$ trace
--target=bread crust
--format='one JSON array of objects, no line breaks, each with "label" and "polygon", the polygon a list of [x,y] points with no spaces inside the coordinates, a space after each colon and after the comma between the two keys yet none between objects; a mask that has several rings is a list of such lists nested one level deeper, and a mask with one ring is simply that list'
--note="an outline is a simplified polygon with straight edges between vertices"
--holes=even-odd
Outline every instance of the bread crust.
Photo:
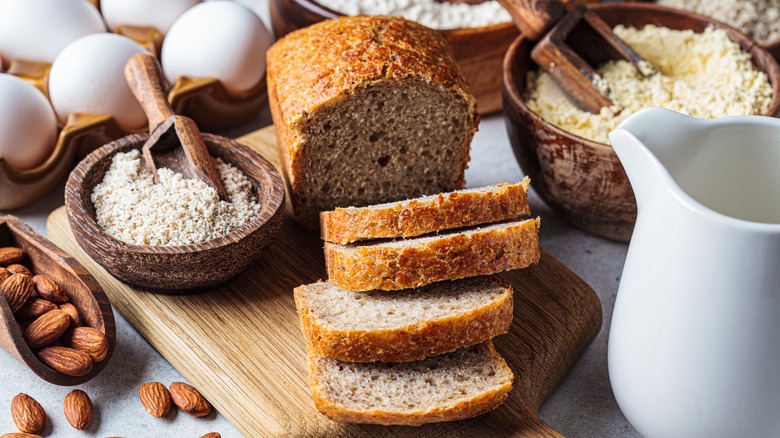
[{"label": "bread crust", "polygon": [[461,146],[465,153],[454,155],[465,158],[460,162],[451,162],[452,169],[462,175],[456,189],[464,186],[463,174],[468,161],[468,149],[479,120],[475,100],[445,40],[439,33],[413,22],[396,17],[354,16],[325,21],[291,33],[275,43],[267,52],[267,76],[269,103],[278,138],[278,146],[295,218],[307,228],[316,229],[319,225],[317,213],[310,211],[309,200],[304,195],[304,187],[308,184],[306,172],[302,165],[302,154],[306,154],[306,143],[302,129],[314,113],[339,103],[357,91],[383,81],[394,81],[398,83],[424,82],[461,98],[472,117],[471,124],[462,128],[468,133],[466,142]]},{"label": "bread crust", "polygon": [[506,399],[512,387],[514,376],[503,357],[497,353],[491,341],[487,341],[485,345],[492,358],[511,376],[510,381],[467,400],[463,400],[453,405],[441,406],[431,409],[410,412],[379,410],[360,410],[348,408],[336,400],[329,399],[320,385],[317,373],[317,355],[312,352],[308,353],[309,383],[316,409],[322,414],[335,421],[367,424],[415,426],[431,423],[462,420],[486,413],[500,406]]},{"label": "bread crust", "polygon": [[304,297],[303,286],[295,288],[295,300],[303,333],[311,350],[316,354],[347,362],[404,362],[420,360],[424,358],[454,351],[460,348],[475,345],[507,332],[511,325],[513,317],[513,291],[511,286],[495,277],[490,277],[491,282],[498,288],[503,288],[504,292],[500,298],[471,311],[426,321],[409,326],[390,329],[369,330],[355,330],[333,329],[322,322]]},{"label": "bread crust", "polygon": [[342,244],[364,240],[403,237],[412,237],[439,231],[472,226],[511,219],[530,214],[527,198],[527,191],[530,180],[527,176],[523,181],[514,184],[504,183],[499,184],[489,191],[452,192],[442,193],[435,197],[425,197],[381,206],[337,208],[333,211],[320,213],[321,236],[325,241]]},{"label": "bread crust", "polygon": [[540,256],[538,233],[540,218],[510,223],[501,229],[480,230],[468,235],[459,232],[446,234],[434,240],[415,244],[413,239],[409,239],[409,245],[391,246],[379,244],[348,246],[325,242],[324,251],[329,279],[344,289],[357,291],[376,290],[395,290],[420,287],[434,282],[497,273],[507,270],[523,268],[538,263]]}]

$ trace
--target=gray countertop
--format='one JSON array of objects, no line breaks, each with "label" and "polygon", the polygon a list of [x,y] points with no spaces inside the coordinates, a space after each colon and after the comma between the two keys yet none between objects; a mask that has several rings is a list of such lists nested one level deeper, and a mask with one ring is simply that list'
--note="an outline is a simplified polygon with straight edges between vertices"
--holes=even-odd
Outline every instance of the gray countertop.
[{"label": "gray countertop", "polygon": [[[173,382],[185,379],[144,340],[119,313],[115,312],[117,323],[117,346],[110,363],[98,377],[79,387],[91,396],[96,409],[92,426],[81,434],[70,427],[62,414],[62,400],[70,389],[49,384],[38,378],[4,352],[0,354],[0,434],[15,431],[10,415],[10,400],[16,393],[25,392],[37,399],[47,411],[49,419],[46,435],[54,437],[89,436],[160,437],[198,437],[209,431],[219,431],[225,438],[242,436],[219,412],[198,420],[180,412],[165,419],[158,419],[147,414],[138,401],[138,387],[148,381]],[[542,419],[561,433],[573,437],[639,437],[619,410],[610,388],[607,369],[607,339],[613,306],[628,245],[592,236],[573,227],[552,211],[532,192],[530,197],[531,209],[542,218],[541,245],[549,252],[590,284],[600,298],[603,306],[603,327],[597,338],[541,410]],[[512,155],[502,115],[484,117],[472,146],[472,160],[466,174],[467,184],[471,187],[521,179],[523,174]],[[11,213],[19,217],[44,234],[47,215],[63,203],[63,189],[61,185],[44,199],[31,207]],[[239,135],[269,124],[267,109],[258,119],[230,133]],[[268,24],[267,0],[250,4]]]}]

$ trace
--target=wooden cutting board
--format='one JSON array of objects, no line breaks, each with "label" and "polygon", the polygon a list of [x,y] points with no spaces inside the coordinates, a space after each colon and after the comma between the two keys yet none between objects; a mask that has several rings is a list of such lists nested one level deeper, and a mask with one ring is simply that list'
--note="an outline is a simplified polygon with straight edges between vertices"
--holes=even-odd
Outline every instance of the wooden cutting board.
[{"label": "wooden cutting board", "polygon": [[[495,339],[495,345],[515,373],[515,384],[506,403],[494,411],[471,420],[412,428],[338,424],[316,413],[307,384],[304,340],[299,327],[292,293],[293,287],[326,278],[321,241],[316,234],[305,232],[288,218],[281,233],[256,264],[241,277],[215,290],[195,296],[165,296],[135,290],[115,279],[87,256],[75,242],[63,207],[52,213],[47,224],[50,239],[81,262],[94,274],[115,307],[167,360],[199,389],[227,419],[248,437],[293,436],[352,437],[422,437],[561,436],[538,418],[537,409],[564,377],[599,331],[602,318],[600,300],[589,286],[545,251],[538,266],[502,274],[515,288],[515,315],[510,332]],[[242,137],[239,141],[252,147],[278,166],[273,126]]]}]

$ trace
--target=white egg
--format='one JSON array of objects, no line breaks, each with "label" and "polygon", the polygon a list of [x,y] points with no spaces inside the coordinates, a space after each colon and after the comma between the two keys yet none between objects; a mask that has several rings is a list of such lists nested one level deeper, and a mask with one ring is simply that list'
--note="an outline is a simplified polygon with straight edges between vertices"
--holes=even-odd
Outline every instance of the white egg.
[{"label": "white egg", "polygon": [[138,53],[149,53],[131,39],[118,35],[105,33],[86,36],[72,43],[63,50],[53,63],[49,76],[49,97],[60,121],[64,124],[71,113],[110,114],[124,129],[135,130],[144,127],[147,122],[144,112],[128,86],[124,74],[124,67],[130,57]]},{"label": "white egg", "polygon": [[15,76],[0,73],[0,156],[13,168],[24,170],[30,169],[44,162],[50,155],[56,143],[57,127],[55,114],[43,93],[29,83]]},{"label": "white egg", "polygon": [[200,3],[186,12],[173,25],[169,31],[163,44],[161,57],[164,72],[171,83],[183,76],[198,78],[212,77],[220,79],[230,94],[239,94],[255,87],[265,73],[265,53],[272,42],[272,36],[257,16],[249,9],[233,2],[223,1]]},{"label": "white egg", "polygon": [[7,65],[14,59],[51,63],[65,46],[83,36],[106,31],[104,23],[98,10],[85,0],[0,0],[0,50]]},{"label": "white egg", "polygon": [[154,27],[163,34],[167,33],[173,23],[187,10],[201,2],[201,0],[101,0],[101,12],[110,29],[114,29],[121,25]]}]

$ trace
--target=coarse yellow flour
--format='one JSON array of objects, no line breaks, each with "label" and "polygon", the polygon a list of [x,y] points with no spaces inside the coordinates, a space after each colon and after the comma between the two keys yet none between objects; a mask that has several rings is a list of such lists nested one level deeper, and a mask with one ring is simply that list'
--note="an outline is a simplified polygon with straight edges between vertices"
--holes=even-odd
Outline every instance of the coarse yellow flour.
[{"label": "coarse yellow flour", "polygon": [[655,67],[659,73],[647,78],[642,78],[628,61],[610,61],[596,69],[609,89],[614,105],[595,114],[577,108],[556,85],[548,74],[543,72],[529,72],[525,99],[530,109],[552,124],[581,137],[608,144],[607,134],[633,113],[645,107],[662,107],[704,119],[733,115],[750,115],[763,114],[768,110],[772,97],[772,89],[767,76],[752,64],[750,55],[729,39],[728,34],[722,29],[709,28],[700,34],[690,31],[680,31],[649,25],[640,30],[619,25],[614,29],[615,33]]}]

